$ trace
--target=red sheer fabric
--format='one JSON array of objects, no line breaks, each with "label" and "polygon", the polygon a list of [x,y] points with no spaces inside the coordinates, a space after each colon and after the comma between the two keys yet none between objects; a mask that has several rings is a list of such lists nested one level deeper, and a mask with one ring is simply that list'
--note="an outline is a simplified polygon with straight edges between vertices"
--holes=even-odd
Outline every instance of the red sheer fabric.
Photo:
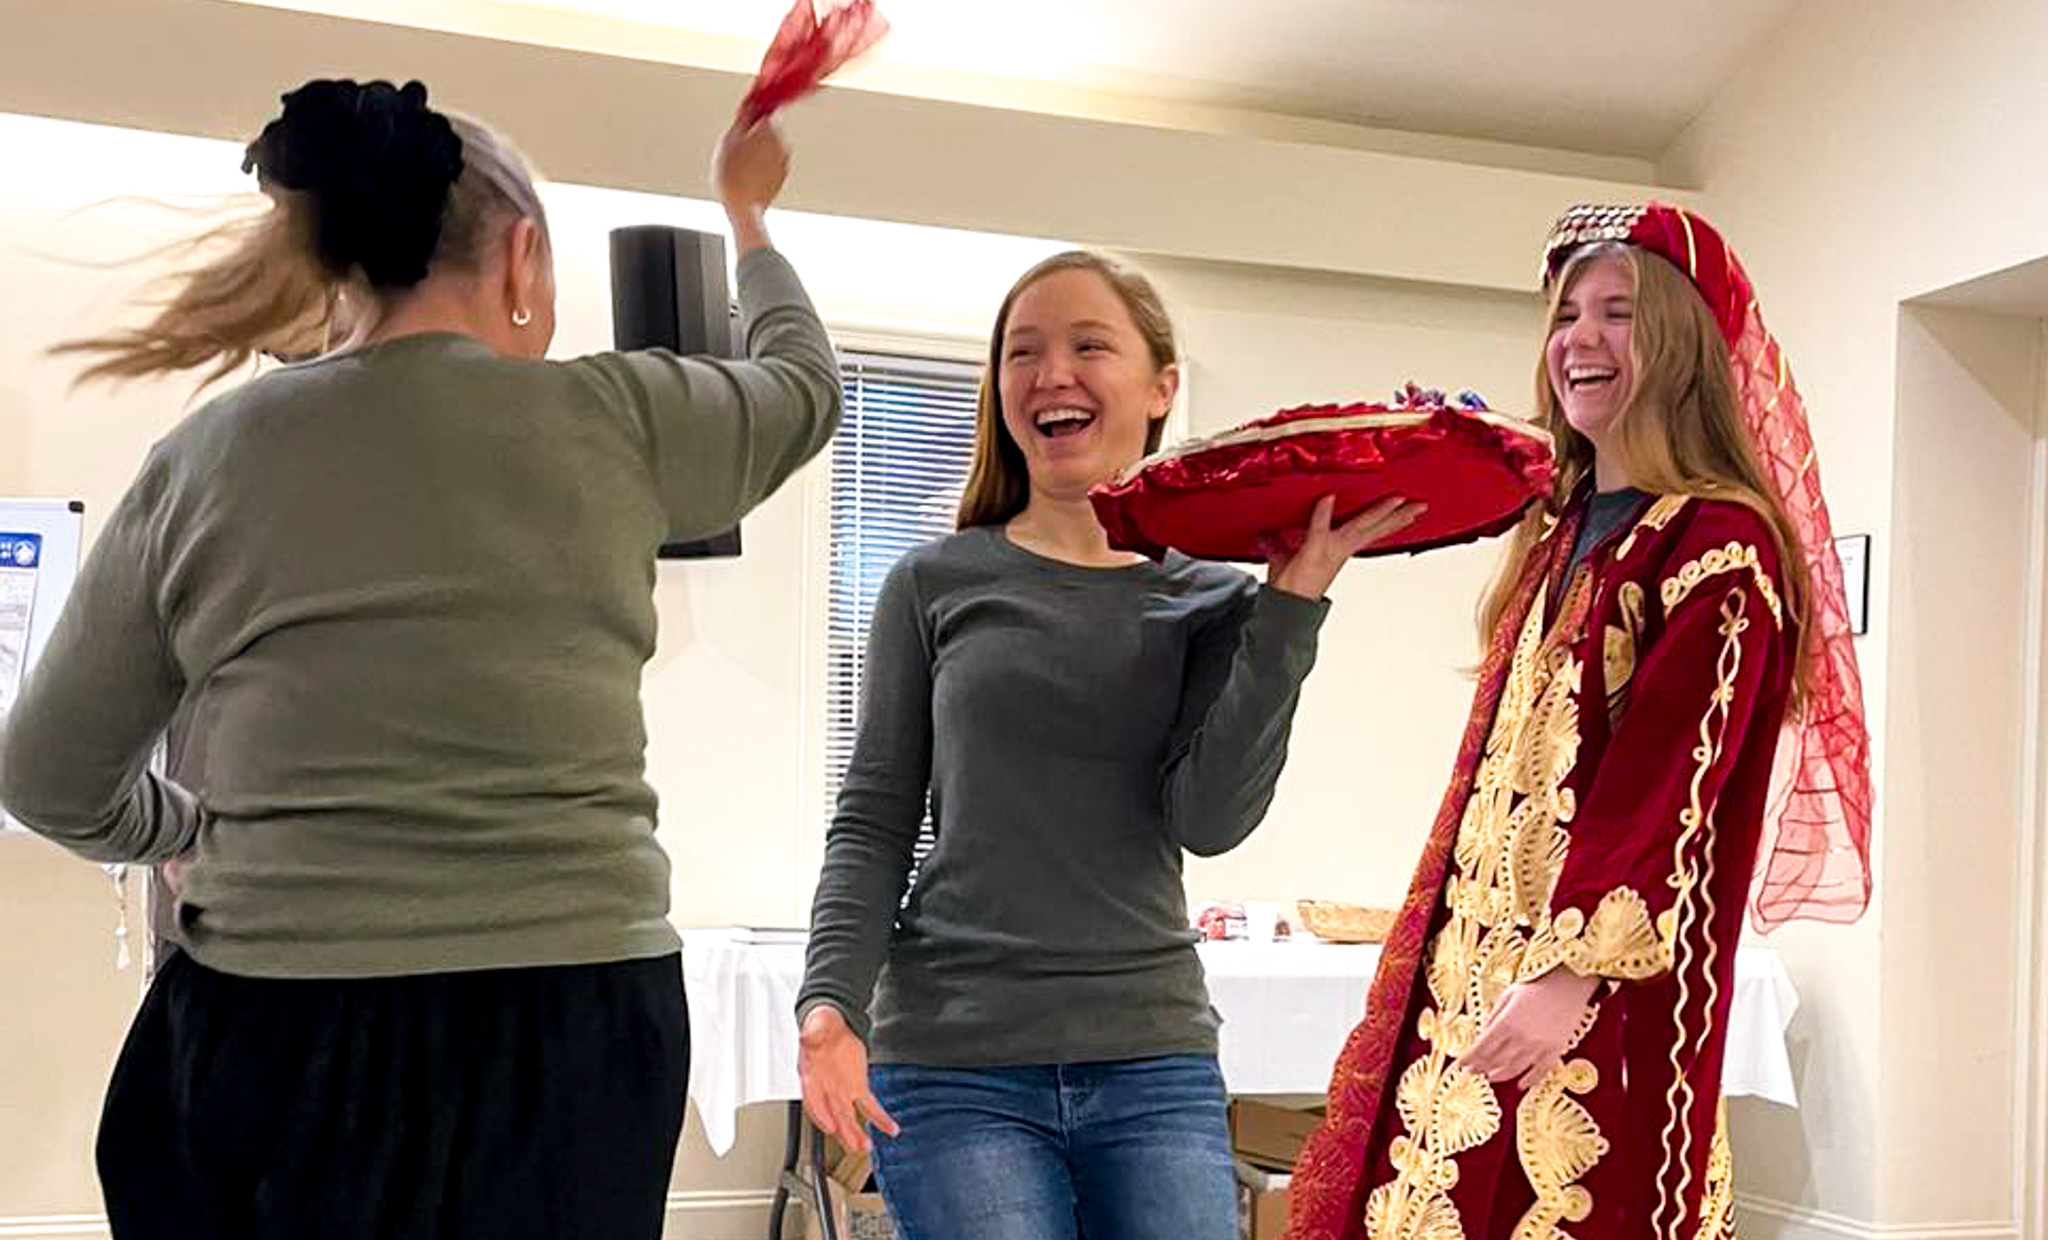
[{"label": "red sheer fabric", "polygon": [[756,124],[817,88],[832,73],[879,42],[888,30],[888,23],[869,0],[850,0],[820,18],[812,0],[796,0],[763,58],[760,71],[738,109],[742,127]]}]

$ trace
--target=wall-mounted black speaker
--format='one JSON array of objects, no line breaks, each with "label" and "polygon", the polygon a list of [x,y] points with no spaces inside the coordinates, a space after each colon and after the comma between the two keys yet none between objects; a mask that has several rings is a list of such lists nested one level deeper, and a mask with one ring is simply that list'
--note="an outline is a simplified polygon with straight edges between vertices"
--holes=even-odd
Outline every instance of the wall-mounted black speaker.
[{"label": "wall-mounted black speaker", "polygon": [[[743,355],[740,327],[728,290],[723,236],[666,226],[651,225],[620,228],[609,234],[614,346],[621,350],[663,347],[680,354],[733,358]],[[738,556],[741,551],[740,529],[736,527],[700,540],[663,544],[658,558],[673,559]]]}]

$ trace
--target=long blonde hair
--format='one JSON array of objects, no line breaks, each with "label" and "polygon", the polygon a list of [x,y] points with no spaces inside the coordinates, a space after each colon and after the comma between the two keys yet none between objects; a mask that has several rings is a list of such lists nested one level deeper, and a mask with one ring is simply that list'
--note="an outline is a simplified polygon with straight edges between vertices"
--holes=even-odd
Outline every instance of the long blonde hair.
[{"label": "long blonde hair", "polygon": [[[1004,424],[999,387],[1003,340],[1014,303],[1027,288],[1049,275],[1068,270],[1091,271],[1103,278],[1124,304],[1147,347],[1156,372],[1178,363],[1179,357],[1173,325],[1157,288],[1141,270],[1119,259],[1094,251],[1077,250],[1058,253],[1032,266],[1013,285],[1001,303],[990,336],[986,363],[979,386],[972,464],[956,514],[956,529],[1004,524],[1022,512],[1029,498],[1029,475],[1024,455]],[[1162,417],[1148,424],[1145,452],[1149,454],[1161,445],[1166,422]]]},{"label": "long blonde hair", "polygon": [[[1597,260],[1616,260],[1628,275],[1634,302],[1630,349],[1633,385],[1616,417],[1613,450],[1634,486],[1653,494],[1707,497],[1740,503],[1758,512],[1772,531],[1794,621],[1802,624],[1808,581],[1803,550],[1750,443],[1737,394],[1727,345],[1703,298],[1680,271],[1658,255],[1618,242],[1602,242],[1574,252],[1550,284],[1546,337],[1555,329],[1562,301],[1580,275]],[[1478,631],[1482,650],[1492,641],[1537,545],[1594,469],[1594,445],[1564,417],[1542,353],[1538,355],[1535,386],[1537,421],[1552,434],[1557,468],[1552,493],[1512,533],[1498,571],[1478,610]]]},{"label": "long blonde hair", "polygon": [[[77,381],[130,379],[203,369],[202,388],[244,366],[259,354],[291,358],[320,353],[348,339],[359,339],[418,284],[378,284],[357,261],[338,263],[322,252],[319,233],[323,210],[341,209],[309,192],[271,183],[230,219],[174,247],[187,263],[161,280],[146,301],[156,308],[145,323],[55,345],[51,353],[89,358]],[[545,215],[529,166],[516,150],[480,122],[454,114],[443,114],[460,142],[461,171],[447,190],[427,270],[474,273],[498,232],[520,217],[532,218],[545,231]]]}]

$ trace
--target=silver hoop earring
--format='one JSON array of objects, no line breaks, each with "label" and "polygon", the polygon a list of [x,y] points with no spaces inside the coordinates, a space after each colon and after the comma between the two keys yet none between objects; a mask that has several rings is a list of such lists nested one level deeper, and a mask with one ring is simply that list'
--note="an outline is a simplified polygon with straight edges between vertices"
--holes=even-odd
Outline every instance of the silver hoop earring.
[{"label": "silver hoop earring", "polygon": [[514,326],[522,328],[528,326],[532,320],[532,313],[524,307],[514,309],[511,315],[511,321]]}]

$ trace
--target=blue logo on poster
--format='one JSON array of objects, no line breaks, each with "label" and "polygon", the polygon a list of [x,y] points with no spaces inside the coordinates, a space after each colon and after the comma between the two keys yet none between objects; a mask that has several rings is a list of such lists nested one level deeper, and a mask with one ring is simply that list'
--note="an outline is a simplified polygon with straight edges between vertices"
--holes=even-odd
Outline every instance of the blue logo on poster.
[{"label": "blue logo on poster", "polygon": [[41,536],[32,534],[0,534],[0,563],[23,569],[35,568],[39,560]]}]

